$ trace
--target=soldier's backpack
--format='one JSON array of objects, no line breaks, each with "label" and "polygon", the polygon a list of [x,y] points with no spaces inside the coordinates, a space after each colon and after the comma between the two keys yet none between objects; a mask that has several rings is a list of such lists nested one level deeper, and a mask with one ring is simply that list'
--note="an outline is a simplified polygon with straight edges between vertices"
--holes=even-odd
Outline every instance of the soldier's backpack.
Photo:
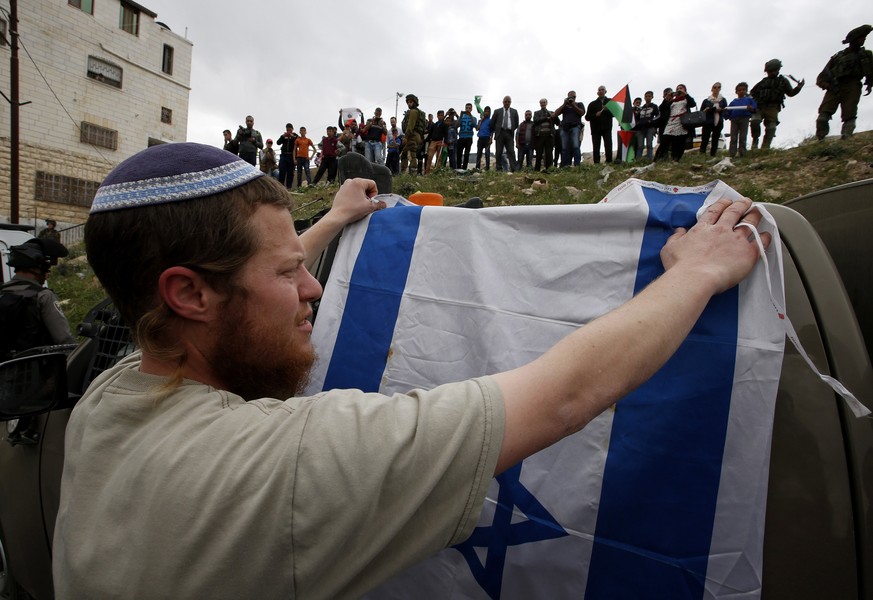
[{"label": "soldier's backpack", "polygon": [[781,104],[784,100],[783,82],[785,76],[779,75],[775,77],[766,77],[753,87],[751,95],[759,105],[774,104]]},{"label": "soldier's backpack", "polygon": [[11,282],[0,287],[0,361],[7,360],[17,352],[43,345],[46,339],[37,301],[38,290],[32,289],[20,289],[16,282]]},{"label": "soldier's backpack", "polygon": [[426,121],[427,117],[424,111],[418,109],[414,109],[419,111],[419,116],[416,122],[415,127],[415,131],[423,136],[426,130]]}]

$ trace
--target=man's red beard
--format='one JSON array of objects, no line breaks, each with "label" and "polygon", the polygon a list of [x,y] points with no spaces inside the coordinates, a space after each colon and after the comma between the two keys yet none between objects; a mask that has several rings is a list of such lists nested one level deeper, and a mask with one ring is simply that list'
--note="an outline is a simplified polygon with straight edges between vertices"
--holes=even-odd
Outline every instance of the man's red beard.
[{"label": "man's red beard", "polygon": [[316,358],[308,336],[297,329],[297,325],[305,319],[309,305],[304,304],[303,312],[292,317],[294,321],[290,323],[256,323],[247,314],[245,290],[234,289],[224,308],[222,320],[217,329],[218,342],[212,350],[209,360],[213,373],[221,380],[223,389],[240,396],[247,401],[259,398],[289,398],[299,394],[308,383],[311,368]]}]

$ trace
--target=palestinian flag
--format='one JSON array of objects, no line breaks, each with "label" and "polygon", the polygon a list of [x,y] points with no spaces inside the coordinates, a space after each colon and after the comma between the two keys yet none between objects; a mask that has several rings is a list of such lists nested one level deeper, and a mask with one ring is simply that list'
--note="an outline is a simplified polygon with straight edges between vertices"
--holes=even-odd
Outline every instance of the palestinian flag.
[{"label": "palestinian flag", "polygon": [[630,162],[634,160],[634,148],[631,142],[634,138],[635,134],[632,130],[635,125],[635,117],[628,85],[625,85],[606,105],[606,107],[619,123],[621,130],[617,133],[621,143],[623,161]]}]

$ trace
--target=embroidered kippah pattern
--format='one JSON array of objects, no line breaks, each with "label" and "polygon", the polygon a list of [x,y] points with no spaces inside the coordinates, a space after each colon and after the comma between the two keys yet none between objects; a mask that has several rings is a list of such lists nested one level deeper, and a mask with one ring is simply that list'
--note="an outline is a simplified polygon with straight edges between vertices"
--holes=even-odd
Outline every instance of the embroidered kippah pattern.
[{"label": "embroidered kippah pattern", "polygon": [[96,194],[90,210],[91,214],[102,212],[160,204],[192,199],[215,194],[237,187],[265,174],[244,161],[236,160],[227,164],[205,170],[174,175],[106,185],[101,186]]}]

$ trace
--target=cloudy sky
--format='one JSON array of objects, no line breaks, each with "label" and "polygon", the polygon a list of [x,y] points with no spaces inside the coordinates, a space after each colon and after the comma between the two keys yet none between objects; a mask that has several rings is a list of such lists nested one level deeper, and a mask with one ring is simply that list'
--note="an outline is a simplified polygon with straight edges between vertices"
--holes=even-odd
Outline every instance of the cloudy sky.
[{"label": "cloudy sky", "polygon": [[[386,117],[395,113],[395,92],[417,94],[425,111],[461,107],[479,93],[483,103],[497,107],[504,94],[512,95],[514,108],[536,110],[539,97],[547,97],[553,110],[572,88],[586,104],[595,98],[597,86],[603,83],[611,96],[627,82],[634,97],[683,82],[699,103],[707,96],[713,82],[721,81],[729,101],[736,83],[745,79],[751,86],[764,76],[763,63],[777,56],[784,63],[782,74],[807,79],[803,92],[786,101],[776,139],[777,146],[793,146],[814,132],[816,114],[823,92],[814,85],[815,78],[851,28],[873,21],[868,3],[855,0],[737,0],[707,3],[612,0],[608,2],[484,0],[460,2],[322,0],[318,1],[142,0],[142,4],[158,14],[158,19],[193,43],[193,56],[188,141],[221,145],[221,130],[242,125],[245,115],[251,113],[265,138],[279,135],[288,121],[320,137],[342,107],[357,106],[369,117],[376,106],[382,106]],[[861,99],[857,130],[873,129],[873,95]],[[591,151],[587,132],[582,151]],[[830,130],[839,132],[838,114]]]}]

